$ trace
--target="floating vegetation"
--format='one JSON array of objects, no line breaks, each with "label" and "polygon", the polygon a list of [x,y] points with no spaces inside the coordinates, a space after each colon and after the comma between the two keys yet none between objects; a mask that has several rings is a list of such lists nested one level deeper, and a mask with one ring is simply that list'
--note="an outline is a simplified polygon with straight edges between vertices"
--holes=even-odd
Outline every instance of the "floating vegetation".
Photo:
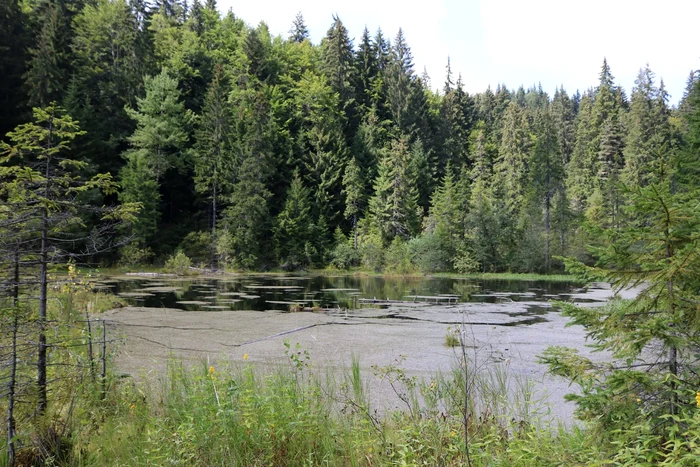
[{"label": "floating vegetation", "polygon": [[143,288],[137,291],[150,292],[163,293],[167,293],[174,292],[182,290],[182,288],[180,287],[164,286],[153,286],[149,287]]}]

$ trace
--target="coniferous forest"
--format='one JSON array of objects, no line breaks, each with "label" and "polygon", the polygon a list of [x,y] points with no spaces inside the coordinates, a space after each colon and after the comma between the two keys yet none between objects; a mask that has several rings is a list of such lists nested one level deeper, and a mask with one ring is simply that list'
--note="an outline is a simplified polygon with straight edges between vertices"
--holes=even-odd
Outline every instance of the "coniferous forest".
[{"label": "coniferous forest", "polygon": [[[672,107],[662,79],[642,63],[633,89],[625,90],[614,79],[614,64],[601,57],[598,83],[586,90],[494,87],[471,95],[446,58],[444,76],[432,78],[417,70],[404,32],[367,31],[354,39],[336,15],[320,43],[313,44],[301,13],[291,19],[288,36],[273,36],[264,22],[251,27],[231,12],[221,15],[214,0],[0,0],[0,409],[3,413],[0,465],[62,465],[700,465],[700,71],[691,71],[683,97]],[[402,402],[400,411],[378,414],[356,357],[338,379],[318,377],[307,351],[284,340],[286,365],[216,367],[206,354],[199,371],[170,362],[161,388],[152,388],[114,370],[111,360],[127,326],[235,334],[227,329],[123,323],[111,319],[124,302],[94,280],[92,265],[135,267],[154,265],[188,273],[191,264],[220,269],[257,271],[331,268],[394,273],[572,272],[584,283],[601,280],[636,296],[626,301],[617,296],[598,307],[553,303],[568,324],[576,324],[600,359],[574,348],[551,346],[536,361],[574,386],[575,415],[584,423],[567,430],[540,417],[525,370],[508,381],[509,363],[495,346],[478,343],[472,330],[494,324],[468,321],[465,309],[447,330],[444,344],[455,352],[455,367],[424,382],[395,365],[371,368]],[[276,302],[313,321],[299,321],[294,329],[240,344],[228,334],[224,347],[242,354],[253,344],[326,324],[370,324],[363,322],[321,322],[320,306],[299,311],[301,302]],[[179,348],[141,336],[141,340],[172,350]],[[258,319],[237,312],[235,319]],[[489,358],[476,358],[488,346]]]},{"label": "coniferous forest", "polygon": [[[312,44],[301,13],[291,19],[288,37],[272,36],[264,22],[252,28],[230,12],[221,16],[215,2],[117,0],[79,1],[28,0],[2,2],[0,73],[3,79],[0,125],[7,154],[24,151],[18,125],[38,121],[31,108],[51,109],[51,117],[72,122],[69,136],[55,135],[64,157],[79,164],[79,175],[85,178],[106,177],[116,184],[112,190],[86,190],[80,201],[89,205],[129,206],[139,209],[114,245],[91,259],[95,263],[128,265],[161,262],[180,250],[196,264],[259,270],[335,266],[399,272],[550,272],[564,269],[561,256],[590,261],[587,247],[601,242],[600,229],[623,227],[628,221],[629,187],[640,188],[661,180],[694,189],[700,131],[700,80],[691,72],[685,95],[676,108],[670,108],[663,81],[642,64],[633,90],[616,85],[613,66],[602,57],[598,85],[586,90],[557,89],[551,96],[537,86],[512,88],[501,85],[473,95],[465,91],[461,76],[453,74],[447,59],[444,76],[433,79],[415,69],[408,40],[402,32],[366,31],[353,40],[339,17],[333,17],[321,44]],[[95,214],[82,218],[85,227],[98,222]]]}]

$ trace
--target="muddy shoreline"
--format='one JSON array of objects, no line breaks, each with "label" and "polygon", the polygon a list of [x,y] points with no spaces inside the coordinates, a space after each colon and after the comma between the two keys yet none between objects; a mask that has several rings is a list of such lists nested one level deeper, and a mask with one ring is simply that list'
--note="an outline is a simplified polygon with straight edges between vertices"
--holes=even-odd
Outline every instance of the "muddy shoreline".
[{"label": "muddy shoreline", "polygon": [[[342,372],[350,366],[353,356],[358,357],[364,377],[369,380],[372,402],[382,410],[401,407],[386,383],[373,376],[372,366],[400,365],[408,374],[430,379],[437,371],[448,372],[455,364],[457,350],[444,345],[447,329],[466,324],[474,356],[486,365],[500,364],[514,380],[526,378],[534,384],[534,399],[544,399],[552,417],[568,424],[572,423],[573,405],[564,401],[564,395],[573,391],[566,381],[547,375],[545,366],[536,362],[537,356],[552,345],[573,347],[597,360],[606,357],[600,354],[592,354],[586,346],[584,330],[577,326],[565,327],[568,320],[542,302],[508,302],[503,303],[462,303],[454,305],[399,305],[383,309],[368,308],[319,312],[241,311],[208,311],[202,312],[163,308],[128,307],[107,311],[101,317],[107,320],[110,335],[122,338],[113,360],[118,373],[128,374],[140,380],[162,377],[168,358],[173,357],[191,365],[241,365],[270,366],[287,364],[284,341],[308,351],[312,368]],[[576,295],[590,306],[601,306],[612,294],[610,288],[601,283]]]}]

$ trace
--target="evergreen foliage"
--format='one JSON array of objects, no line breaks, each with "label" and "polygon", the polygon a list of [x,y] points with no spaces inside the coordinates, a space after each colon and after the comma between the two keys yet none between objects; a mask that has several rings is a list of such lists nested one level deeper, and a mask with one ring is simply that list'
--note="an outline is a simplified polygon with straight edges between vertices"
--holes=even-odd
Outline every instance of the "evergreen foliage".
[{"label": "evergreen foliage", "polygon": [[121,190],[109,199],[143,205],[131,232],[137,244],[124,252],[123,259],[151,251],[153,261],[164,262],[191,232],[209,232],[211,263],[220,267],[269,268],[291,263],[270,248],[296,172],[308,192],[309,214],[316,235],[303,255],[295,246],[296,265],[325,264],[337,229],[349,236],[358,258],[373,249],[387,249],[396,237],[424,252],[436,248],[448,259],[434,262],[449,271],[461,264],[485,271],[555,271],[563,266],[555,257],[571,255],[590,263],[594,258],[583,245],[606,243],[585,227],[621,228],[634,219],[624,208],[630,201],[618,184],[643,187],[668,179],[677,191],[698,184],[698,74],[691,74],[686,95],[677,109],[670,108],[663,84],[648,66],[642,69],[628,99],[604,58],[596,87],[571,93],[559,86],[551,99],[540,85],[510,87],[500,84],[477,94],[466,93],[461,75],[454,75],[449,58],[440,91],[430,90],[430,77],[418,73],[403,29],[390,41],[382,30],[363,30],[355,40],[337,15],[332,17],[324,38],[315,46],[301,12],[294,16],[288,37],[272,37],[265,22],[250,27],[232,13],[220,15],[215,1],[160,1],[151,5],[139,0],[102,0],[72,4],[48,0],[23,8],[12,0],[4,7],[1,69],[6,80],[0,124],[7,132],[29,113],[29,106],[59,100],[85,131],[71,144],[76,158],[86,162],[85,174],[108,173],[120,179]]}]

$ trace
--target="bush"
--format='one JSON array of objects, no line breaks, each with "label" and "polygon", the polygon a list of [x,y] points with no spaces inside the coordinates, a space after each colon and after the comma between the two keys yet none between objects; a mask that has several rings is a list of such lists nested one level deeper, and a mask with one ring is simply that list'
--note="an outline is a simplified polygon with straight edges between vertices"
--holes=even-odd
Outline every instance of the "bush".
[{"label": "bush", "polygon": [[190,258],[181,250],[177,250],[175,254],[170,256],[166,262],[163,269],[167,272],[174,273],[180,275],[185,275],[190,272],[191,262]]},{"label": "bush", "polygon": [[124,266],[139,266],[148,263],[153,256],[153,251],[149,248],[141,248],[136,244],[126,244],[121,250],[119,265]]},{"label": "bush", "polygon": [[205,265],[209,265],[212,260],[212,240],[210,232],[200,231],[197,231],[188,233],[177,248],[180,250],[191,259],[194,264]]},{"label": "bush", "polygon": [[359,253],[361,260],[362,266],[373,271],[381,271],[384,264],[384,251],[382,247],[381,242],[378,238],[370,237],[363,240],[359,247]]},{"label": "bush", "polygon": [[385,269],[387,272],[391,272],[399,274],[409,274],[416,271],[415,265],[413,264],[411,251],[407,243],[398,237],[395,237],[385,254],[386,265]]},{"label": "bush", "polygon": [[359,262],[359,252],[355,250],[354,246],[343,233],[339,228],[337,228],[334,237],[335,248],[331,251],[331,265],[339,269],[347,269],[358,264]]},{"label": "bush", "polygon": [[449,251],[450,247],[440,236],[433,233],[425,233],[407,242],[412,261],[422,273],[431,273],[451,270],[451,256]]}]

